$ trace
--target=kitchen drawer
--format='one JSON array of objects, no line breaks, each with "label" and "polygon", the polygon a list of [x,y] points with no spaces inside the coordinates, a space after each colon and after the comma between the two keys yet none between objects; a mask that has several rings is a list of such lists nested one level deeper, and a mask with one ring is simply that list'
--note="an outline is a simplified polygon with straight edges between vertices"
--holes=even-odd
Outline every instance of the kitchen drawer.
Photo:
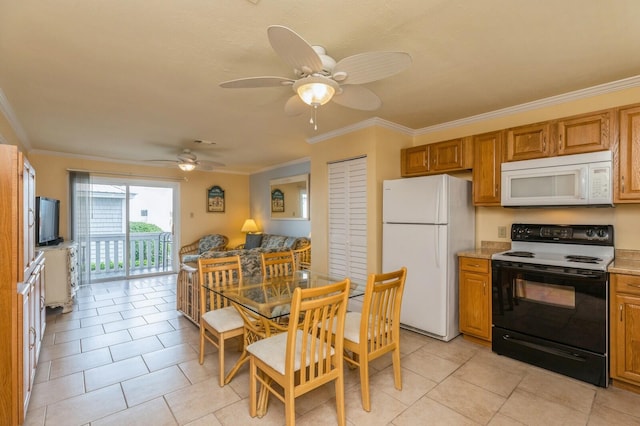
[{"label": "kitchen drawer", "polygon": [[490,269],[490,261],[487,259],[474,258],[466,257],[460,257],[460,267],[462,270],[481,273],[489,273]]},{"label": "kitchen drawer", "polygon": [[620,292],[638,295],[640,295],[640,276],[617,274],[612,274],[613,280],[615,284],[615,291]]}]

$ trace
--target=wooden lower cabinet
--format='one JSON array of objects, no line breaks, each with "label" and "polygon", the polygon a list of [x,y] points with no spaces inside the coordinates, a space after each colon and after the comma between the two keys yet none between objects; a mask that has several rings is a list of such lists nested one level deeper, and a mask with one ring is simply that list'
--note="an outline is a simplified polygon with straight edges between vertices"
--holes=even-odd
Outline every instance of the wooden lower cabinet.
[{"label": "wooden lower cabinet", "polygon": [[459,257],[459,318],[460,330],[466,337],[486,345],[490,344],[491,340],[491,277],[490,260],[467,257]]},{"label": "wooden lower cabinet", "polygon": [[610,351],[611,355],[610,364],[610,375],[615,385],[640,393],[640,276],[617,274],[611,274],[611,296],[610,323]]},{"label": "wooden lower cabinet", "polygon": [[44,301],[45,269],[44,256],[38,256],[33,271],[26,282],[20,284],[18,294],[18,319],[19,323],[18,348],[18,374],[19,378],[18,390],[21,406],[18,414],[19,424],[24,421],[34,383],[36,370],[45,326],[45,318],[46,314]]}]

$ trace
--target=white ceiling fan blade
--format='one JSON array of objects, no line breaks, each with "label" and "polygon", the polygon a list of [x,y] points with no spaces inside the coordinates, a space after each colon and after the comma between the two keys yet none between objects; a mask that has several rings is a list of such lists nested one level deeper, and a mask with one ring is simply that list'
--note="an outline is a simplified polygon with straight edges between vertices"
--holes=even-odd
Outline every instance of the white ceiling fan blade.
[{"label": "white ceiling fan blade", "polygon": [[[367,52],[347,57],[338,61],[333,71],[334,78],[341,83],[348,84],[362,84],[386,78],[396,74],[404,70],[409,67],[412,61],[411,57],[408,53],[400,52]],[[340,78],[342,73],[346,74],[346,77]]]},{"label": "white ceiling fan blade", "polygon": [[210,171],[215,169],[216,168],[225,167],[225,164],[219,162],[211,161],[198,161],[197,160],[196,165],[199,170]]},{"label": "white ceiling fan blade", "polygon": [[287,101],[284,108],[286,115],[290,116],[294,116],[302,114],[310,106],[303,102],[297,94],[290,97]]},{"label": "white ceiling fan blade", "polygon": [[283,26],[275,25],[268,27],[268,37],[271,45],[275,52],[288,64],[296,70],[301,71],[307,74],[321,71],[323,67],[322,61],[320,57],[309,43],[292,30]]},{"label": "white ceiling fan blade", "polygon": [[262,76],[260,77],[253,77],[237,79],[226,81],[219,84],[222,88],[250,88],[273,87],[285,86],[293,84],[294,80],[282,77],[270,76]]},{"label": "white ceiling fan blade", "polygon": [[342,93],[334,95],[332,101],[340,105],[350,108],[370,111],[378,109],[382,104],[381,100],[376,94],[366,87],[357,85],[341,85]]},{"label": "white ceiling fan blade", "polygon": [[166,160],[154,159],[152,160],[144,160],[145,162],[149,162],[154,163],[168,165],[175,165],[179,163],[179,161],[175,160]]}]

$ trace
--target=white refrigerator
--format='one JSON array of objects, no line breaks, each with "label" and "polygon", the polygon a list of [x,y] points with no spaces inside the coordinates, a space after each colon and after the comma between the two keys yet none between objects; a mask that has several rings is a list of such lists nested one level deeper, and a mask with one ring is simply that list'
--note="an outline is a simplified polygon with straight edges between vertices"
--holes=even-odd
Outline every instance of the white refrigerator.
[{"label": "white refrigerator", "polygon": [[458,269],[457,252],[475,247],[475,210],[472,203],[471,181],[446,175],[429,176],[383,181],[383,271],[395,270],[407,266],[407,276],[401,311],[401,326],[444,341],[449,341],[459,334],[458,305]]}]

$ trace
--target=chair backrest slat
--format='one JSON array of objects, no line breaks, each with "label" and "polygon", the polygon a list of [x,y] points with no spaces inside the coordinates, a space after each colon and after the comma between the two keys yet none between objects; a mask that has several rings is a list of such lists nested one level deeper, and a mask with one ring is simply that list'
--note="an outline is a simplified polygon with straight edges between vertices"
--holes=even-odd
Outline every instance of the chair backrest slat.
[{"label": "chair backrest slat", "polygon": [[262,263],[262,274],[265,279],[283,276],[292,275],[295,270],[296,266],[295,258],[293,253],[290,249],[289,251],[265,253],[261,253]]},{"label": "chair backrest slat", "polygon": [[[321,287],[304,289],[298,288],[294,290],[291,306],[291,313],[288,331],[287,350],[285,365],[285,369],[293,378],[296,362],[303,367],[308,364],[308,368],[300,368],[298,386],[303,386],[319,379],[323,376],[331,373],[338,368],[342,368],[342,353],[343,347],[344,325],[350,281],[346,279],[340,282]],[[296,343],[301,350],[300,357],[297,361],[295,356]],[[332,330],[335,330],[335,341],[332,340]]]},{"label": "chair backrest slat", "polygon": [[200,303],[201,313],[229,306],[230,302],[224,297],[214,291],[229,286],[242,282],[242,273],[240,261],[240,257],[236,255],[227,257],[217,258],[199,258],[198,263],[201,296]]},{"label": "chair backrest slat", "polygon": [[388,345],[397,344],[399,337],[399,330],[400,312],[406,275],[406,267],[397,271],[386,273],[369,275],[367,283],[361,317],[360,342],[367,345],[366,349],[369,353],[385,349]]}]

